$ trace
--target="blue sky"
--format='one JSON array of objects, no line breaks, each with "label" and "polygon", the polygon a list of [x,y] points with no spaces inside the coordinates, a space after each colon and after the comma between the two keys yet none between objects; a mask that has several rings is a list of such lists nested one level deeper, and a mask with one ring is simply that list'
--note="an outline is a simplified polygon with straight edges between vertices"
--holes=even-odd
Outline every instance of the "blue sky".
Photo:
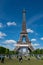
[{"label": "blue sky", "polygon": [[8,48],[12,50],[13,49],[14,49],[16,43],[19,39],[20,37],[20,33],[22,30],[22,11],[25,7],[26,11],[26,21],[27,27],[28,37],[32,44],[34,48],[43,48],[43,0],[0,0],[0,46],[3,46]]}]

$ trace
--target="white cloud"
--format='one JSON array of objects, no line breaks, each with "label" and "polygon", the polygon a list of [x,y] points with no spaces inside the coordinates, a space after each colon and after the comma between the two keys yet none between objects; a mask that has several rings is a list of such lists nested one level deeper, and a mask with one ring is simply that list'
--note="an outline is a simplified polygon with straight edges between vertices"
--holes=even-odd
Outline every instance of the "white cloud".
[{"label": "white cloud", "polygon": [[0,38],[2,38],[8,35],[4,34],[6,33],[0,32]]},{"label": "white cloud", "polygon": [[2,22],[1,24],[0,22],[0,28],[4,27],[3,26]]},{"label": "white cloud", "polygon": [[16,23],[14,22],[7,22],[7,25],[10,26],[16,26]]},{"label": "white cloud", "polygon": [[43,40],[43,36],[42,38],[39,39]]},{"label": "white cloud", "polygon": [[30,29],[27,29],[28,34],[29,33],[33,33],[34,31]]},{"label": "white cloud", "polygon": [[40,46],[40,44],[38,43],[33,44],[31,45],[33,46],[37,47],[35,46]]},{"label": "white cloud", "polygon": [[8,40],[4,41],[5,44],[9,44],[16,43],[16,41],[14,40]]},{"label": "white cloud", "polygon": [[33,38],[32,40],[31,38],[31,41],[35,41],[37,40]]},{"label": "white cloud", "polygon": [[40,48],[40,44],[38,43],[31,43],[34,49],[34,50]]}]

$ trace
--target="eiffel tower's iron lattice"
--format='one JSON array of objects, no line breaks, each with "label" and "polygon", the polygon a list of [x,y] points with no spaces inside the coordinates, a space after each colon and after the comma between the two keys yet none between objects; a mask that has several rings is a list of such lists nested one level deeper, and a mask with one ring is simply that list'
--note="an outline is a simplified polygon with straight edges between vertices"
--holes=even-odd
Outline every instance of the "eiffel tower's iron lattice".
[{"label": "eiffel tower's iron lattice", "polygon": [[[17,51],[22,47],[27,47],[29,51],[33,51],[34,50],[31,44],[31,43],[28,38],[28,34],[26,28],[26,15],[25,17],[26,11],[24,9],[22,12],[23,16],[22,27],[22,32],[20,34],[20,38],[18,42],[17,43],[17,47],[14,49]],[[23,40],[24,37],[26,42],[22,42]],[[21,46],[20,47],[20,45],[21,45]],[[25,46],[26,45],[28,46]]]}]

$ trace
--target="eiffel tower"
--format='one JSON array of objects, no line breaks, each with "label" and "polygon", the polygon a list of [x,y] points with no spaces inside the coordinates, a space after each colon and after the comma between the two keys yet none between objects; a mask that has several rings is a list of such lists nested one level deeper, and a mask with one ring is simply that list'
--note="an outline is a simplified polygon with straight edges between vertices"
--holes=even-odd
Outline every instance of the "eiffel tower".
[{"label": "eiffel tower", "polygon": [[[18,42],[17,41],[17,45],[15,49],[17,51],[21,48],[25,47],[28,48],[28,49],[30,52],[34,50],[31,44],[31,43],[28,38],[28,34],[26,28],[26,14],[25,16],[26,13],[25,8],[22,12],[23,16],[22,27],[22,32],[20,34],[20,38]],[[23,39],[24,37],[26,42],[23,42]]]}]

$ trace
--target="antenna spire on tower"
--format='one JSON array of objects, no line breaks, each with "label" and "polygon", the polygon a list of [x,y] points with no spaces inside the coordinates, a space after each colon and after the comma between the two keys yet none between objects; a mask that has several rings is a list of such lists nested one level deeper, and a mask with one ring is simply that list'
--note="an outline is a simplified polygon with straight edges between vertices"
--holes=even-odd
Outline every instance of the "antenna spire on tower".
[{"label": "antenna spire on tower", "polygon": [[22,12],[23,16],[22,27],[22,31],[26,32],[26,10],[24,8]]},{"label": "antenna spire on tower", "polygon": [[26,20],[26,10],[24,8],[22,12],[23,14],[23,22],[27,21]]}]

